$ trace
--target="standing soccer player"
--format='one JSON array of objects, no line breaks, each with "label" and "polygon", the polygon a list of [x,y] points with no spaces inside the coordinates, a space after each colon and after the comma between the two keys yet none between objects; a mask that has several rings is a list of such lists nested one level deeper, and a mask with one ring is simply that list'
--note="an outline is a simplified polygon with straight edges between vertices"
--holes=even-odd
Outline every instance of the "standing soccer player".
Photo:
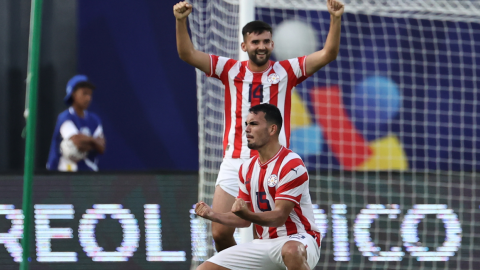
[{"label": "standing soccer player", "polygon": [[[274,46],[271,26],[261,21],[252,21],[242,28],[243,41],[241,45],[242,50],[248,53],[249,60],[243,62],[215,55],[209,55],[194,48],[187,30],[187,16],[192,12],[193,6],[186,2],[180,2],[173,7],[176,23],[177,50],[181,59],[204,72],[209,76],[221,80],[225,87],[224,136],[223,142],[224,158],[220,168],[213,200],[213,210],[220,213],[228,212],[233,204],[238,193],[238,169],[243,162],[256,154],[254,150],[248,148],[244,129],[241,124],[246,120],[249,108],[258,104],[267,103],[275,105],[279,108],[284,120],[283,124],[284,128],[279,135],[279,143],[288,148],[290,137],[291,92],[294,87],[319,70],[328,63],[336,59],[339,50],[341,26],[341,16],[344,10],[343,4],[336,0],[327,0],[327,5],[331,20],[329,33],[323,49],[306,56],[275,62],[269,60]],[[212,222],[212,232],[217,251],[223,250],[236,244],[233,236],[235,228]]]},{"label": "standing soccer player", "polygon": [[226,249],[211,258],[206,262],[198,267],[197,270],[243,269],[289,269],[287,270],[301,269],[305,270],[314,268],[320,258],[320,244],[321,236],[314,222],[314,216],[312,204],[309,192],[309,178],[306,167],[299,156],[280,144],[280,137],[282,126],[282,116],[278,108],[270,104],[261,104],[250,108],[245,124],[246,136],[249,148],[257,150],[258,154],[241,165],[239,173],[239,192],[238,196],[229,213],[219,213],[213,210],[204,202],[197,203],[195,211],[200,216],[226,226],[237,227],[247,227],[254,222],[258,239]]}]

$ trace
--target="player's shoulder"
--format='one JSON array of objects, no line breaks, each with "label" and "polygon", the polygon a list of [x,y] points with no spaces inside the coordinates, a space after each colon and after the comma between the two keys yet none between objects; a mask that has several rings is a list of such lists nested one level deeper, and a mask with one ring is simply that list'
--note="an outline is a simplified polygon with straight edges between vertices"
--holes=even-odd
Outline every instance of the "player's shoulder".
[{"label": "player's shoulder", "polygon": [[258,157],[259,156],[254,156],[250,158],[245,160],[242,164],[242,168],[248,167],[246,168],[250,167],[248,166],[255,164],[253,163]]},{"label": "player's shoulder", "polygon": [[241,166],[242,172],[242,173],[246,173],[249,169],[251,166],[255,166],[256,163],[255,163],[258,158],[258,155],[252,157],[248,159],[247,159],[243,162]]},{"label": "player's shoulder", "polygon": [[301,156],[289,149],[286,149],[288,152],[284,159],[283,158],[282,166],[287,164],[291,162],[296,162],[294,163],[300,164],[305,167],[303,160],[301,157]]},{"label": "player's shoulder", "polygon": [[293,65],[297,65],[307,57],[306,54],[305,56],[301,56],[288,59],[283,60],[279,60],[275,61],[273,65],[277,68],[280,67],[284,67],[282,68],[288,67]]},{"label": "player's shoulder", "polygon": [[236,64],[241,65],[242,63],[243,62],[232,58],[231,58],[223,56],[213,55],[215,54],[210,54],[211,60],[218,64],[232,66]]}]

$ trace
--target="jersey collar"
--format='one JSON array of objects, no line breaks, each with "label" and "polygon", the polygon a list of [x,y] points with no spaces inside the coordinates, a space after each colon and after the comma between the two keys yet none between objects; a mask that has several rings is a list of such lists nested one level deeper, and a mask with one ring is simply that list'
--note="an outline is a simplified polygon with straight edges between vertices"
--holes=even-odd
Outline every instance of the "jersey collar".
[{"label": "jersey collar", "polygon": [[273,61],[269,60],[269,65],[265,70],[257,72],[253,72],[249,67],[249,62],[247,59],[246,68],[252,73],[264,73],[270,70],[273,65],[273,63],[272,65]]},{"label": "jersey collar", "polygon": [[[73,107],[74,106],[70,106],[68,109],[70,114],[75,115],[79,117],[76,113]],[[87,112],[88,111],[84,110],[84,117],[82,118],[86,118],[87,116]]]},{"label": "jersey collar", "polygon": [[281,147],[279,150],[273,157],[263,164],[261,163],[259,158],[257,159],[258,163],[261,167],[265,167],[274,160],[276,159],[285,148],[286,147],[282,146]]}]

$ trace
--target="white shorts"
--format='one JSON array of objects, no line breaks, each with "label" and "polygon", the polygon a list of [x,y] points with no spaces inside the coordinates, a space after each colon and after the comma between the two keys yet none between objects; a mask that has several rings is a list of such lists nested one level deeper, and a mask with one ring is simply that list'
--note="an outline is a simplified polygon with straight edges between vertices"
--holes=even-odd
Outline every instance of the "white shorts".
[{"label": "white shorts", "polygon": [[215,186],[219,186],[226,192],[236,198],[238,196],[239,188],[239,172],[240,166],[249,159],[242,159],[240,158],[236,159],[228,158],[224,158],[221,164],[219,173],[216,182]]},{"label": "white shorts", "polygon": [[302,243],[306,246],[307,256],[307,261],[310,268],[314,269],[318,262],[320,257],[320,248],[316,243],[315,239],[310,235],[306,233],[300,233],[293,235],[280,237],[273,239],[256,239],[250,242],[234,246],[224,250],[207,260],[207,261],[232,270],[241,270],[245,269],[254,270],[275,270],[286,269],[281,253],[282,248],[287,241],[297,241]]}]

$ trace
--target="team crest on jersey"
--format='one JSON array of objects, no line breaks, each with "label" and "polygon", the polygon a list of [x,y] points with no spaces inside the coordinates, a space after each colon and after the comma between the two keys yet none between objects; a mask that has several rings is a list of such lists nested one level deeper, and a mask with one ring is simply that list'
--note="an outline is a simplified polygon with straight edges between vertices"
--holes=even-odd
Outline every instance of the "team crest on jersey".
[{"label": "team crest on jersey", "polygon": [[268,76],[267,81],[272,84],[276,84],[280,82],[280,76],[275,73],[273,73]]},{"label": "team crest on jersey", "polygon": [[270,187],[275,187],[278,182],[278,176],[274,174],[270,176],[267,181],[267,185]]}]

